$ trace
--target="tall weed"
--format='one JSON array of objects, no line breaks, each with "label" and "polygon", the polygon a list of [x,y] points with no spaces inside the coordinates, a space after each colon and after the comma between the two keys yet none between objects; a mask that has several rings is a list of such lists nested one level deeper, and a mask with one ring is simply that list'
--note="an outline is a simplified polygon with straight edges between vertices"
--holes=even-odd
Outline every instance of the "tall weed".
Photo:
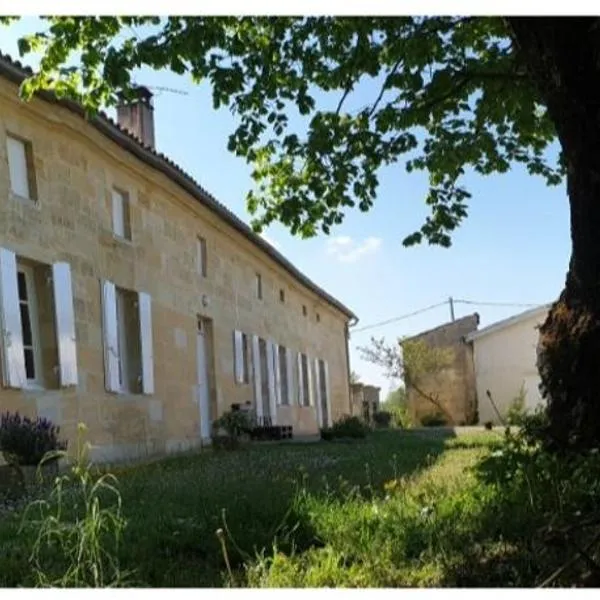
[{"label": "tall weed", "polygon": [[[122,536],[126,523],[122,515],[121,498],[115,475],[95,473],[89,460],[89,444],[82,441],[86,426],[79,425],[76,458],[66,473],[56,477],[48,499],[34,501],[25,510],[20,532],[35,531],[30,560],[36,587],[118,587],[126,585],[130,574],[121,571],[117,557]],[[46,455],[42,462],[66,457],[66,453],[61,451]]]}]

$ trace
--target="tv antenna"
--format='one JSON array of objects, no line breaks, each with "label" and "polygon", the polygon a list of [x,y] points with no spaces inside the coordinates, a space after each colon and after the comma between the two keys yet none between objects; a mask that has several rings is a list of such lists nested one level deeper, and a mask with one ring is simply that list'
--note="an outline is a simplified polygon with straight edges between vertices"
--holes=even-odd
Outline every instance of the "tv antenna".
[{"label": "tv antenna", "polygon": [[189,95],[189,92],[184,90],[161,86],[143,85],[148,89],[154,92],[155,90],[159,92],[159,94],[155,94],[160,96],[160,92],[164,92],[173,93],[181,95]]}]

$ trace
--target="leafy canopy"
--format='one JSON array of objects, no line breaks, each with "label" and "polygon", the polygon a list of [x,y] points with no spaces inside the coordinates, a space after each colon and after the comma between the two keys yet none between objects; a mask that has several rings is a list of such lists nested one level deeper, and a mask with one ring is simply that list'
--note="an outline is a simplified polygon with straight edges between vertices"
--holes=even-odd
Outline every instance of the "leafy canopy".
[{"label": "leafy canopy", "polygon": [[[324,17],[231,18],[197,17],[45,17],[49,28],[20,40],[21,56],[33,52],[43,55],[39,71],[22,85],[22,96],[27,99],[39,89],[52,89],[57,95],[78,100],[92,113],[103,106],[115,105],[120,93],[130,94],[135,70],[144,66],[191,75],[193,81],[211,83],[214,107],[227,106],[239,119],[239,125],[229,138],[228,148],[252,165],[256,189],[248,193],[247,204],[257,231],[278,220],[295,234],[307,238],[341,223],[348,209],[370,210],[377,196],[379,168],[402,161],[407,171],[427,171],[430,179],[426,202],[431,211],[421,229],[404,239],[406,246],[424,241],[449,247],[452,231],[465,219],[470,195],[460,180],[469,169],[481,174],[506,173],[513,162],[524,164],[530,173],[541,175],[548,184],[559,184],[563,174],[560,165],[547,162],[544,152],[555,137],[555,130],[511,42],[503,18],[418,17],[352,18]],[[348,108],[359,85],[371,79],[376,93],[367,105],[355,110]],[[320,93],[337,96],[329,110],[317,102]],[[293,127],[289,116],[299,114],[306,129]]]}]

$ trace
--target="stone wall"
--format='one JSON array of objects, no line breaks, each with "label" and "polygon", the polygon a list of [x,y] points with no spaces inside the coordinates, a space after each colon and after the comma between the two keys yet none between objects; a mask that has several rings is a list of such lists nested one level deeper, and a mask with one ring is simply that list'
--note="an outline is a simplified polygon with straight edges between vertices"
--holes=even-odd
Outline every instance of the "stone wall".
[{"label": "stone wall", "polygon": [[[17,86],[0,78],[0,245],[37,265],[48,266],[61,260],[70,263],[73,289],[79,385],[74,389],[0,390],[0,409],[48,417],[60,424],[65,437],[74,443],[77,423],[85,421],[97,456],[108,461],[187,449],[199,444],[199,409],[197,397],[196,333],[198,317],[208,319],[210,338],[209,374],[213,420],[235,403],[253,402],[253,382],[237,384],[234,375],[233,333],[235,328],[310,355],[312,369],[316,357],[328,362],[332,420],[350,412],[346,332],[347,316],[302,284],[265,253],[161,173],[155,171],[111,141],[78,116],[57,105],[35,100],[26,105],[17,99]],[[107,393],[105,387],[101,283],[106,278],[124,289],[149,293],[152,300],[152,324],[155,391],[152,395]],[[7,132],[30,142],[38,197],[35,202],[15,196],[10,190],[6,142]],[[113,185],[129,194],[132,241],[117,239],[112,233],[111,192]],[[279,406],[278,421],[293,425],[297,434],[312,434],[318,432],[314,406]],[[196,266],[197,236],[205,237],[207,250],[207,277],[201,277]],[[262,274],[262,300],[256,297],[256,273]]]},{"label": "stone wall", "polygon": [[[476,330],[479,322],[479,316],[474,314],[440,326],[410,338],[411,341],[424,341],[429,347],[446,348],[451,352],[451,360],[448,366],[424,377],[419,382],[419,389],[429,395],[437,397],[439,403],[449,415],[455,425],[476,423],[477,399],[472,346],[465,341],[465,336]],[[414,423],[420,423],[424,416],[440,412],[430,401],[425,398],[406,382],[408,404],[411,418]]]}]

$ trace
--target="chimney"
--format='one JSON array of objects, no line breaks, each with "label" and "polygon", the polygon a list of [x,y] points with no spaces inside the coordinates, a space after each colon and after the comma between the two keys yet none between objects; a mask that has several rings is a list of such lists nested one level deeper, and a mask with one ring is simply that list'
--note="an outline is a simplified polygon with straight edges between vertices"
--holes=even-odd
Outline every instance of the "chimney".
[{"label": "chimney", "polygon": [[119,125],[129,131],[141,141],[145,145],[155,149],[154,118],[153,114],[154,110],[152,100],[153,95],[147,87],[139,86],[134,89],[133,98],[129,100],[122,98],[120,103],[117,107],[117,120]]}]

